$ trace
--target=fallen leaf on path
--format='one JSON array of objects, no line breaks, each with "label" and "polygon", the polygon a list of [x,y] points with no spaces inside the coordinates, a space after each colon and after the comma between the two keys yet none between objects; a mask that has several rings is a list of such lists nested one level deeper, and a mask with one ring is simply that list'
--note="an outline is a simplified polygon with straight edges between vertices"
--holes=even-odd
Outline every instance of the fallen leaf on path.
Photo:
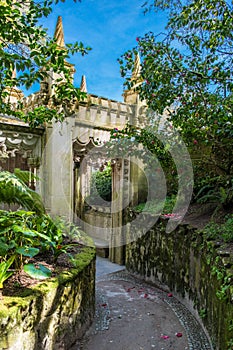
[{"label": "fallen leaf on path", "polygon": [[170,337],[166,335],[162,335],[161,338],[164,339],[168,339]]},{"label": "fallen leaf on path", "polygon": [[178,337],[182,337],[182,333],[181,332],[177,332],[175,335]]}]

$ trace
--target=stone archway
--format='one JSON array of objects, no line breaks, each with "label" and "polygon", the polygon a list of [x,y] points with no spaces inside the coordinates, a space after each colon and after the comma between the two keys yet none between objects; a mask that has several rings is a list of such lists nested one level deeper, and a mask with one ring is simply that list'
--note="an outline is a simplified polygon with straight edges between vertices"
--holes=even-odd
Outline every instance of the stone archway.
[{"label": "stone archway", "polygon": [[101,198],[97,199],[92,197],[91,189],[92,175],[104,170],[105,165],[108,163],[104,153],[102,150],[102,145],[100,139],[96,142],[93,137],[90,137],[86,142],[82,142],[77,138],[73,143],[74,167],[74,220],[78,225],[82,227],[85,232],[92,237],[100,253],[105,257],[109,257],[109,248],[111,237],[112,220],[111,211],[111,203]]},{"label": "stone archway", "polygon": [[[78,225],[82,227],[85,232],[93,238],[97,248],[102,254],[102,256],[108,257],[113,262],[123,265],[125,261],[126,227],[127,220],[126,215],[127,206],[133,201],[129,198],[134,190],[132,187],[131,163],[129,159],[123,159],[119,158],[111,159],[106,159],[106,151],[102,145],[105,140],[101,140],[99,134],[98,142],[92,137],[86,138],[85,142],[77,139],[73,142],[74,172],[74,220]],[[112,177],[112,192],[111,201],[108,206],[104,200],[103,203],[97,203],[86,200],[90,195],[90,188],[93,169],[98,169],[109,161],[111,161]]]},{"label": "stone archway", "polygon": [[[142,185],[141,176],[139,173],[139,169],[134,160],[127,158],[122,158],[106,159],[106,150],[102,145],[100,138],[96,141],[93,137],[88,137],[85,142],[76,139],[73,143],[74,171],[74,221],[89,235],[93,238],[97,248],[102,254],[102,256],[109,257],[110,261],[123,265],[125,262],[125,249],[127,237],[128,222],[127,211],[128,206],[137,205]],[[112,192],[111,201],[108,206],[100,203],[90,202],[86,200],[90,195],[90,189],[92,173],[93,169],[99,169],[106,161],[111,161],[112,177]]]}]

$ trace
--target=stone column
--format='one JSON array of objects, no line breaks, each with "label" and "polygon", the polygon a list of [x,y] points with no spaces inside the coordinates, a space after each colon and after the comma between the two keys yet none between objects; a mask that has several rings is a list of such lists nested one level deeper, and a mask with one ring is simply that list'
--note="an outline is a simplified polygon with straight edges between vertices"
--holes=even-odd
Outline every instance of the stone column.
[{"label": "stone column", "polygon": [[46,209],[52,216],[61,216],[68,220],[73,220],[73,156],[72,133],[74,122],[74,117],[67,117],[63,123],[54,123],[46,129],[46,133],[45,148],[43,154],[42,164],[43,178],[45,179],[43,183],[43,197]]}]

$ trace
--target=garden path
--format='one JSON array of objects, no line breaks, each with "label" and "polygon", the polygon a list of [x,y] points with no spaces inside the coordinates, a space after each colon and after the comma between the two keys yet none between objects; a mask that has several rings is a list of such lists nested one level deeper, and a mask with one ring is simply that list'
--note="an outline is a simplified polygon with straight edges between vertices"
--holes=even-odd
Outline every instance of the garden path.
[{"label": "garden path", "polygon": [[185,306],[180,303],[172,294],[142,281],[136,278],[125,271],[124,267],[109,262],[108,259],[97,257],[96,282],[96,315],[93,324],[86,334],[82,342],[75,345],[69,350],[149,350],[153,349],[158,350],[211,350],[212,348],[201,326]]}]

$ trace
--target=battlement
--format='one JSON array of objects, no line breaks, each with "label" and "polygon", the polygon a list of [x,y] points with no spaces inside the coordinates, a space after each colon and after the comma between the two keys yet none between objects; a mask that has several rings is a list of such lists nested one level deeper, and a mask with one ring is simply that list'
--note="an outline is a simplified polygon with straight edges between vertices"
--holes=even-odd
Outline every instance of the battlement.
[{"label": "battlement", "polygon": [[[131,121],[135,113],[135,106],[122,102],[102,97],[92,94],[87,94],[84,100],[80,101],[74,101],[70,108],[71,115],[75,115],[75,121],[78,125],[80,123],[82,124],[111,129],[115,127],[121,127]],[[36,107],[38,107],[43,104],[43,95],[40,91],[23,98],[22,102],[24,111],[32,111]]]},{"label": "battlement", "polygon": [[82,124],[89,125],[93,127],[105,128],[110,129],[117,128],[121,128],[131,121],[135,113],[135,108],[133,105],[129,105],[125,103],[109,99],[95,95],[88,95],[84,101],[79,102],[77,108],[75,112],[75,120],[76,124]]},{"label": "battlement", "polygon": [[97,105],[109,110],[112,110],[125,113],[128,114],[128,113],[132,113],[132,106],[123,102],[120,102],[116,100],[110,99],[96,95],[92,94],[88,94],[86,99],[82,102],[80,102],[80,104],[84,103],[89,105],[87,106],[96,105]]}]

